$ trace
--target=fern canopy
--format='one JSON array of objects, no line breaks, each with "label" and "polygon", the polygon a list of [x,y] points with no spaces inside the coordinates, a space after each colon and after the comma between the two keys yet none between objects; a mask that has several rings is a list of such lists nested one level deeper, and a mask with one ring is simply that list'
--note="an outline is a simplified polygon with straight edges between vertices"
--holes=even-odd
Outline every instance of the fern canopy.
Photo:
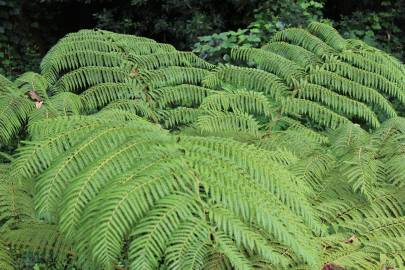
[{"label": "fern canopy", "polygon": [[42,60],[40,74],[27,72],[12,82],[0,76],[0,151],[0,187],[0,269],[14,269],[18,254],[49,262],[58,270],[69,264],[77,269],[276,269],[280,270],[349,269],[361,270],[402,269],[405,264],[404,227],[405,213],[405,138],[404,102],[405,70],[403,65],[390,56],[361,42],[342,38],[337,31],[328,25],[314,22],[305,29],[291,28],[275,34],[268,44],[259,49],[237,48],[231,51],[231,64],[214,66],[191,53],[178,51],[171,45],[158,43],[151,39],[99,30],[82,30],[62,38]]}]

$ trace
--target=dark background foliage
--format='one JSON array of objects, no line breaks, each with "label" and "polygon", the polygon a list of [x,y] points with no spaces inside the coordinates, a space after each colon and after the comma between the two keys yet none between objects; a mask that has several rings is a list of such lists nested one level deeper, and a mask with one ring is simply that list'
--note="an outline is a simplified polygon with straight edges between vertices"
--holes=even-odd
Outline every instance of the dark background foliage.
[{"label": "dark background foliage", "polygon": [[135,34],[153,38],[158,41],[170,43],[182,50],[193,50],[212,62],[226,61],[228,49],[237,46],[256,47],[261,45],[276,31],[288,26],[302,26],[312,20],[322,20],[333,24],[346,37],[360,38],[369,43],[385,50],[404,60],[405,22],[405,0],[359,0],[355,1],[349,0],[205,0],[0,0],[0,73],[12,77],[26,70],[36,70],[41,57],[56,41],[67,33],[85,28],[101,28],[117,32]]}]

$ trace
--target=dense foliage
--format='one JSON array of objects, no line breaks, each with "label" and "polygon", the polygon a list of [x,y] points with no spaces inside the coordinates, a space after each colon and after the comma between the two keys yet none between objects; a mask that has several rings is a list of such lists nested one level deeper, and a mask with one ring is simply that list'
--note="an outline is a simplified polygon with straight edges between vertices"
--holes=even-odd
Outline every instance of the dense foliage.
[{"label": "dense foliage", "polygon": [[265,44],[272,34],[287,27],[302,27],[314,20],[326,20],[340,31],[345,38],[358,38],[373,46],[391,53],[403,60],[404,26],[405,1],[386,0],[382,1],[368,0],[355,1],[347,0],[338,1],[314,0],[229,0],[222,1],[208,0],[201,1],[191,0],[184,1],[172,0],[168,1],[150,0],[0,0],[0,72],[12,78],[28,70],[37,71],[38,63],[42,57],[56,41],[67,33],[87,28],[100,28],[117,32],[144,36],[172,44],[179,49],[194,49],[207,59],[213,62],[223,61],[223,56],[229,55],[229,48],[239,46],[259,47]]},{"label": "dense foliage", "polygon": [[230,65],[212,65],[190,52],[177,51],[173,46],[146,38],[100,30],[84,30],[64,36],[42,59],[40,73],[26,72],[13,81],[0,77],[0,172],[0,265],[2,269],[23,269],[33,263],[43,264],[46,269],[280,269],[304,270],[371,269],[402,269],[405,261],[404,228],[405,135],[404,104],[405,69],[403,64],[391,56],[358,40],[345,39],[328,24],[312,23],[306,28],[288,28],[276,33],[263,48],[234,48],[229,55]]}]

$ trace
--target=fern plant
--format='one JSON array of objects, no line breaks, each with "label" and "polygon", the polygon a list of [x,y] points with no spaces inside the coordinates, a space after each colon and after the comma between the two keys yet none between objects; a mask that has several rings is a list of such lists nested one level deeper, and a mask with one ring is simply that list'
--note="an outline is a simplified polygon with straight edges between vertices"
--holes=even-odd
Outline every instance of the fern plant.
[{"label": "fern plant", "polygon": [[239,49],[232,52],[233,65],[213,66],[193,55],[149,39],[99,30],[83,30],[64,37],[50,50],[41,63],[41,74],[25,73],[14,82],[0,78],[0,101],[7,105],[0,116],[0,142],[5,145],[22,130],[27,133],[14,155],[0,152],[0,237],[0,266],[11,270],[20,253],[46,262],[57,270],[69,265],[81,269],[258,269],[324,270],[339,269],[374,270],[403,268],[405,260],[404,245],[404,147],[405,120],[401,117],[403,108],[404,66],[390,56],[357,41],[343,39],[332,27],[314,22],[307,29],[287,29],[275,35],[269,44],[260,49]]},{"label": "fern plant", "polygon": [[[284,267],[295,262],[281,250],[290,250],[297,262],[305,263],[315,268],[320,267],[318,244],[315,235],[322,235],[322,228],[313,210],[300,191],[299,182],[271,153],[236,141],[190,136],[174,136],[134,115],[125,121],[118,118],[129,118],[127,113],[113,109],[88,117],[65,117],[37,122],[30,127],[31,142],[20,149],[9,176],[15,179],[36,179],[33,201],[39,219],[49,224],[55,224],[65,237],[72,240],[77,262],[85,269],[114,269],[118,259],[126,246],[131,269],[158,269],[164,265],[170,269],[203,268],[211,256],[221,255],[224,262],[238,269],[252,269],[254,263],[249,258],[255,255],[276,267]],[[259,209],[255,206],[259,199],[263,206]],[[12,229],[9,235],[20,234]],[[305,244],[307,249],[300,248]]]},{"label": "fern plant", "polygon": [[307,29],[288,29],[278,32],[267,45],[260,49],[245,48],[232,50],[231,56],[237,66],[244,62],[248,67],[227,66],[216,70],[205,82],[212,87],[217,87],[224,83],[253,90],[262,92],[278,102],[282,115],[292,117],[312,126],[321,125],[318,129],[333,128],[350,121],[358,123],[367,130],[377,128],[385,120],[402,114],[404,107],[404,95],[405,79],[404,66],[390,56],[359,41],[345,40],[330,26],[314,22],[309,25]]},{"label": "fern plant", "polygon": [[[18,153],[3,176],[2,220],[8,222],[4,226],[2,239],[16,248],[33,250],[53,260],[72,261],[83,269],[114,269],[124,262],[124,269],[217,269],[288,269],[329,269],[333,266],[357,269],[379,269],[392,266],[401,267],[404,263],[404,249],[400,238],[404,231],[403,185],[404,169],[397,163],[404,159],[404,144],[405,120],[395,117],[371,134],[352,124],[345,125],[330,134],[330,143],[321,144],[311,136],[296,136],[294,129],[275,133],[253,145],[222,138],[171,134],[131,113],[115,109],[107,109],[92,116],[69,116],[35,122],[30,128],[31,140]],[[29,179],[35,179],[35,193],[30,193]],[[298,149],[294,145],[301,144],[305,140],[305,147]],[[12,186],[18,189],[14,192],[9,191]]]}]

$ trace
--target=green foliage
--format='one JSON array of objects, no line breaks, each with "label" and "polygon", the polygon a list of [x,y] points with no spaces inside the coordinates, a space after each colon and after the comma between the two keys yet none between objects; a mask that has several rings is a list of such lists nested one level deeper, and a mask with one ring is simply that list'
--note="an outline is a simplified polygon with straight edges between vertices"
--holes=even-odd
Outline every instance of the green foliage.
[{"label": "green foliage", "polygon": [[356,10],[349,16],[343,16],[337,25],[345,37],[360,39],[364,41],[368,44],[379,48],[391,53],[399,58],[404,59],[404,37],[403,39],[404,30],[398,22],[400,21],[405,10],[405,6],[403,2],[397,1],[386,0],[377,2],[379,8],[368,8]]},{"label": "green foliage", "polygon": [[195,42],[193,51],[199,54],[202,58],[214,63],[223,62],[229,62],[229,56],[231,48],[243,48],[260,47],[266,44],[269,38],[276,32],[292,26],[304,26],[313,20],[320,20],[322,16],[323,1],[289,1],[284,0],[280,1],[265,1],[254,10],[255,18],[247,27],[236,31],[230,31],[199,37],[197,44]]},{"label": "green foliage", "polygon": [[[377,270],[404,266],[405,258],[403,239],[405,160],[405,121],[401,116],[404,103],[403,84],[405,76],[403,64],[389,55],[359,41],[343,39],[330,25],[313,22],[306,28],[289,28],[275,34],[268,44],[260,48],[234,48],[229,55],[233,65],[212,65],[190,53],[178,51],[174,47],[146,38],[100,30],[82,30],[62,38],[42,60],[40,73],[27,72],[12,82],[0,76],[0,102],[8,105],[0,116],[2,147],[8,147],[6,153],[0,153],[0,265],[6,269],[43,266],[49,269],[287,269],[295,270],[334,269]],[[21,145],[15,150],[9,142],[14,140]]]}]

